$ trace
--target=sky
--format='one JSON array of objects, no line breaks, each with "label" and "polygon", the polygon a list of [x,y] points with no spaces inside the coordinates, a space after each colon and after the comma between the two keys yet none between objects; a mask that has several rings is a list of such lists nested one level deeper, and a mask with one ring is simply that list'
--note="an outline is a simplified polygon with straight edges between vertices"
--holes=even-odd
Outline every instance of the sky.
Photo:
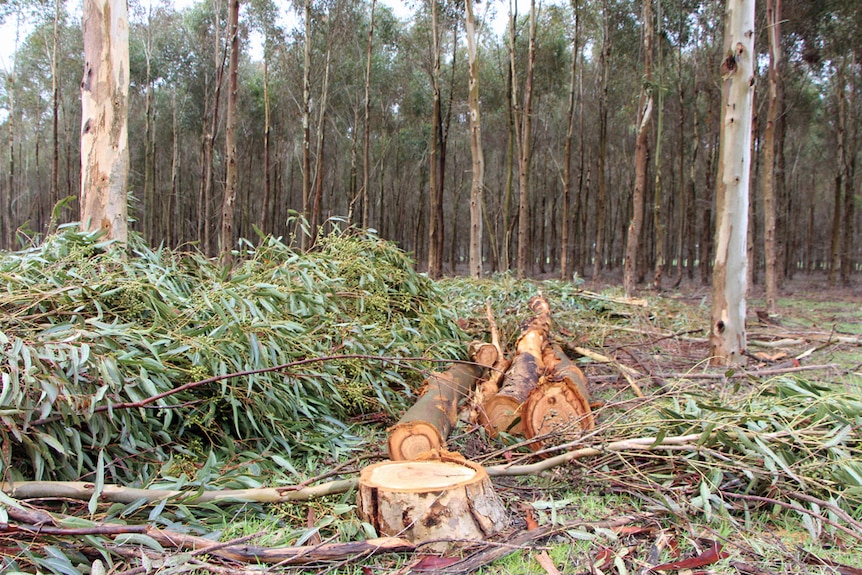
[{"label": "sky", "polygon": [[[11,71],[12,58],[15,48],[16,24],[16,17],[10,16],[0,27],[0,73],[5,74]],[[507,0],[490,0],[477,5],[477,19],[482,18],[490,5],[494,4],[496,15],[490,23],[496,34],[502,33],[506,26]],[[404,0],[379,0],[380,3],[390,6],[397,17],[404,19],[409,18],[413,11]],[[72,0],[67,3],[67,7],[74,18],[80,18],[81,4],[80,0]],[[519,13],[525,13],[529,8],[529,0],[516,0]],[[196,0],[174,0],[174,6],[178,9],[191,5]],[[25,22],[21,27],[19,33],[19,42],[24,39],[28,31],[28,27]],[[296,18],[291,14],[285,13],[285,18],[288,23]],[[151,0],[138,0],[142,5]],[[255,47],[253,43],[251,49],[254,55]]]}]

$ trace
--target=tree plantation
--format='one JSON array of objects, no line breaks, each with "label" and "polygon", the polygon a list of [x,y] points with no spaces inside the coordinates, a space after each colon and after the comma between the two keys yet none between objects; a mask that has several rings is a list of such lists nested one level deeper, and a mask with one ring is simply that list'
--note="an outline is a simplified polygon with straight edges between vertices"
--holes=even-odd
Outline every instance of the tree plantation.
[{"label": "tree plantation", "polygon": [[[265,233],[309,243],[332,216],[374,229],[409,252],[433,275],[513,269],[524,275],[589,276],[623,270],[631,286],[670,285],[687,278],[709,282],[715,250],[722,100],[724,2],[686,0],[643,2],[620,0],[508,3],[301,1],[286,5],[268,0],[239,2],[238,33],[232,35],[228,0],[187,4],[132,2],[129,7],[129,224],[152,245],[197,245],[209,256]],[[862,5],[850,0],[757,2],[754,23],[754,88],[749,185],[748,273],[756,283],[774,268],[778,283],[794,274],[826,271],[831,282],[849,281],[860,261],[857,159],[860,151],[859,47],[862,43]],[[2,88],[2,247],[12,250],[79,216],[80,183],[82,30],[78,9],[64,2],[19,1],[2,6],[8,45]],[[232,205],[230,225],[224,225],[226,198]]]},{"label": "tree plantation", "polygon": [[581,573],[856,574],[862,531],[862,215],[858,160],[862,159],[862,2],[855,0],[84,0],[10,0],[0,4],[2,87],[0,94],[0,289],[0,572],[77,575],[217,573]]}]

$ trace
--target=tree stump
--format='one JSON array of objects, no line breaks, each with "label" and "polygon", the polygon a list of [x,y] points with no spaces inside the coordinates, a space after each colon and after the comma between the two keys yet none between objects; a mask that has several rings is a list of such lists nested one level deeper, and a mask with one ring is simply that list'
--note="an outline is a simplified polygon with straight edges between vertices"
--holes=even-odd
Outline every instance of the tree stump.
[{"label": "tree stump", "polygon": [[379,535],[396,536],[415,543],[435,541],[427,546],[437,551],[449,549],[459,540],[483,540],[508,526],[508,518],[502,501],[496,493],[484,468],[457,456],[448,456],[441,459],[430,459],[417,461],[385,461],[366,467],[359,475],[358,511],[361,518],[374,526]]}]

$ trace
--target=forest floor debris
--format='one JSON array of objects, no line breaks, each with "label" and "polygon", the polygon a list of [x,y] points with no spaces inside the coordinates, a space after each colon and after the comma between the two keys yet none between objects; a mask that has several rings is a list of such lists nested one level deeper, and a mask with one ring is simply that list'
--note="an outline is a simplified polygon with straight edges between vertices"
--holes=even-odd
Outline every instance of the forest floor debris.
[{"label": "forest floor debris", "polygon": [[[315,376],[327,377],[333,386],[347,378],[362,378],[377,400],[331,424],[361,439],[327,451],[325,434],[314,435],[318,448],[288,454],[273,446],[259,450],[231,445],[231,423],[206,407],[213,393],[238,400],[232,417],[242,417],[254,393],[270,393],[261,379],[253,389],[235,381],[203,386],[207,392],[145,410],[146,389],[127,398],[140,404],[123,411],[139,425],[165,424],[166,415],[200,418],[179,443],[154,431],[158,444],[132,452],[117,433],[121,424],[107,417],[101,434],[81,434],[85,443],[109,437],[113,455],[71,460],[70,474],[52,473],[70,436],[49,436],[50,425],[29,427],[16,422],[21,405],[10,411],[11,378],[4,378],[4,462],[6,479],[33,479],[37,466],[10,468],[29,455],[14,434],[35,433],[47,446],[42,479],[79,479],[85,495],[31,493],[25,502],[0,494],[0,559],[5,572],[101,573],[323,573],[414,572],[514,574],[558,571],[589,574],[697,570],[719,573],[857,573],[862,529],[862,391],[862,301],[856,293],[798,292],[779,301],[780,315],[765,324],[752,312],[749,325],[752,355],[745,370],[716,370],[706,366],[708,306],[698,291],[643,295],[645,305],[622,298],[618,290],[554,281],[521,281],[504,274],[487,280],[447,279],[433,286],[403,270],[397,273],[414,287],[356,283],[330,295],[352,301],[349,311],[316,296],[291,306],[318,306],[334,315],[317,328],[298,322],[299,312],[280,321],[301,323],[305,357],[353,353],[347,372],[317,363],[313,371],[281,378],[306,384]],[[597,427],[567,442],[543,441],[545,460],[537,460],[524,440],[502,433],[492,440],[480,427],[457,422],[449,446],[484,465],[507,504],[514,526],[490,541],[472,542],[456,554],[431,555],[408,544],[398,553],[375,554],[374,533],[355,516],[355,493],[349,489],[360,468],[384,457],[385,430],[413,400],[399,379],[417,387],[429,369],[454,358],[454,348],[476,338],[490,340],[486,306],[491,304],[501,347],[512,350],[529,298],[541,289],[554,308],[555,340],[587,375]],[[114,267],[90,254],[70,254],[83,265],[71,268],[54,254],[33,251],[35,280],[25,293],[20,262],[3,261],[0,275],[17,286],[3,297],[4,357],[32,348],[35,365],[82,385],[116,377],[111,367],[74,372],[88,356],[115,357],[122,368],[149,375],[186,352],[164,353],[171,346],[165,341],[132,358],[82,347],[102,333],[116,342],[146,341],[173,300],[155,278],[166,277],[186,302],[189,271],[166,253]],[[267,293],[260,274],[281,266],[306,287],[301,277],[340,264],[334,252],[311,262],[273,245],[254,254],[245,279],[234,276],[227,285],[242,298],[217,303],[253,327],[256,310],[242,302]],[[124,488],[189,492],[187,500],[135,497],[110,501],[111,478],[127,478],[144,468],[141,484],[125,482]],[[225,350],[212,356],[228,359],[249,353],[249,328],[211,338]],[[255,565],[254,553],[311,553],[341,551],[303,564]],[[59,341],[51,358],[34,343],[66,329],[77,313],[92,334]],[[341,481],[344,487],[321,497],[256,501],[246,495],[258,489],[297,494]],[[68,417],[66,428],[88,430],[70,402],[65,411],[45,412],[35,400],[29,420]],[[408,265],[385,247],[359,237],[359,246],[338,238],[344,250],[375,248],[388,266]],[[408,347],[414,323],[442,330],[417,353]],[[92,265],[104,282],[67,289],[71,270],[82,275]],[[205,501],[208,493],[227,488],[243,489],[246,496],[225,502]],[[428,357],[403,373],[401,365],[361,357]],[[193,365],[172,364],[171,370],[189,384]],[[74,238],[63,249],[99,251],[84,239]],[[420,297],[430,304],[420,309],[405,307],[408,297]],[[406,310],[406,324],[387,317],[386,310]],[[375,320],[369,323],[358,300],[364,299]],[[257,365],[276,365],[278,359],[262,356]],[[226,281],[211,269],[205,281]],[[16,328],[33,335],[15,340]],[[193,551],[181,544],[202,539]],[[97,385],[87,397],[100,402]],[[82,317],[103,310],[95,322]],[[370,376],[392,369],[382,380]],[[136,376],[120,377],[128,387]],[[242,346],[230,339],[242,334]]]}]

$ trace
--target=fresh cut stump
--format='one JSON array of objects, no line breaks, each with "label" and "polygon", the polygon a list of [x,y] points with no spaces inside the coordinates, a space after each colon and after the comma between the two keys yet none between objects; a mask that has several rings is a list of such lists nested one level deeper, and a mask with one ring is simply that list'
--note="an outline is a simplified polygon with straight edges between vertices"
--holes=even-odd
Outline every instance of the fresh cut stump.
[{"label": "fresh cut stump", "polygon": [[502,501],[496,493],[484,468],[455,454],[445,454],[441,458],[412,461],[384,461],[362,469],[359,480],[358,507],[360,517],[372,525],[381,536],[397,536],[415,543],[429,542],[429,549],[444,550],[463,540],[484,540],[507,526],[508,518]]}]

